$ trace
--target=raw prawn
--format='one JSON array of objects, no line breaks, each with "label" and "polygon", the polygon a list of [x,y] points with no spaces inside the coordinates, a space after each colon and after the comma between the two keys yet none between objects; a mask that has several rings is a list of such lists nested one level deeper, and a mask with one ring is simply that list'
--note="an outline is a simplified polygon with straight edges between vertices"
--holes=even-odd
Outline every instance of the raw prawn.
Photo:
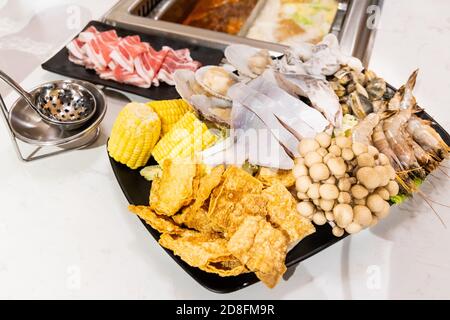
[{"label": "raw prawn", "polygon": [[447,144],[443,141],[439,134],[431,127],[427,121],[421,119],[416,116],[412,116],[409,120],[407,124],[407,131],[418,144],[428,153],[436,159],[442,160],[448,157],[448,152],[449,148]]},{"label": "raw prawn", "polygon": [[[402,129],[406,124],[411,116],[411,109],[399,110],[395,115],[394,115],[384,120],[383,125],[383,129],[387,140],[389,145],[396,155],[400,162],[403,168],[415,170],[420,168],[420,165],[419,165],[412,149],[408,142],[405,138],[403,134]],[[418,170],[420,176],[424,176],[424,173]]]},{"label": "raw prawn", "polygon": [[416,107],[416,101],[413,95],[413,90],[415,86],[418,73],[419,70],[417,68],[410,76],[406,84],[404,85],[395,93],[393,98],[389,101],[388,110],[404,110],[410,108]]},{"label": "raw prawn", "polygon": [[353,128],[353,134],[352,132],[353,141],[356,142],[362,143],[366,145],[371,145],[371,138],[374,128],[379,124],[380,120],[380,116],[375,113],[370,113]]},{"label": "raw prawn", "polygon": [[373,145],[378,149],[380,153],[382,153],[387,156],[391,164],[397,172],[404,170],[400,162],[395,153],[391,148],[386,138],[385,134],[383,130],[383,121],[380,121],[375,127],[373,131],[372,138]]},{"label": "raw prawn", "polygon": [[438,166],[439,162],[427,153],[418,143],[411,139],[411,145],[416,158],[419,164],[429,172],[433,171],[437,166]]}]

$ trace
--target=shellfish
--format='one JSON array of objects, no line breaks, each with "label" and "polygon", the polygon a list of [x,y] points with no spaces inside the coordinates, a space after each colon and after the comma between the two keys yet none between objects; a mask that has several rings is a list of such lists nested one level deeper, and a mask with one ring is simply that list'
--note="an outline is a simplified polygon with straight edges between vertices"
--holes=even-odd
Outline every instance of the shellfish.
[{"label": "shellfish", "polygon": [[205,119],[216,123],[228,126],[230,125],[231,117],[231,102],[211,95],[196,81],[194,72],[189,70],[177,70],[174,74],[174,80],[176,89],[182,98],[190,104],[197,113]]},{"label": "shellfish", "polygon": [[199,85],[203,87],[203,89],[212,95],[226,100],[231,100],[227,95],[228,89],[233,85],[239,81],[236,76],[222,67],[214,66],[206,66],[199,69],[195,72],[195,79]]},{"label": "shellfish", "polygon": [[262,73],[272,64],[272,60],[268,50],[263,49],[259,49],[245,45],[239,44],[231,45],[226,48],[224,54],[227,60],[240,74],[251,78],[255,78]]}]

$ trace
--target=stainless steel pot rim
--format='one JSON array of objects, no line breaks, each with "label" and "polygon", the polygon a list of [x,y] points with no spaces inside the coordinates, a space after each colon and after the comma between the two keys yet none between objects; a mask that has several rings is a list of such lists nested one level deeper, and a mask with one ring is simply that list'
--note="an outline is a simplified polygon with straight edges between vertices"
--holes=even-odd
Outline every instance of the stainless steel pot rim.
[{"label": "stainless steel pot rim", "polygon": [[[71,143],[76,143],[77,140],[81,140],[90,134],[95,133],[106,114],[107,108],[105,95],[98,87],[88,82],[80,80],[69,79],[64,81],[81,85],[87,87],[95,97],[97,105],[97,110],[94,116],[97,117],[88,127],[73,131],[73,135],[57,140],[48,141],[40,139],[32,139],[19,132],[12,123],[12,116],[14,113],[15,108],[19,106],[21,102],[25,103],[22,98],[19,97],[13,104],[9,112],[8,119],[11,128],[16,138],[26,143],[38,146],[56,146],[56,147]],[[42,86],[48,85],[56,81],[49,81],[33,88],[32,91]],[[32,109],[27,106],[24,107]]]}]

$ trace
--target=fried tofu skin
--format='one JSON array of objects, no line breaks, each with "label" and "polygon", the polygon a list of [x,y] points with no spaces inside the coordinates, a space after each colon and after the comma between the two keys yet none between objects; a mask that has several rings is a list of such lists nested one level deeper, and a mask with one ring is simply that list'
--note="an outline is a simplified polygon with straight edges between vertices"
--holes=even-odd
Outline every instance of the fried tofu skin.
[{"label": "fried tofu skin", "polygon": [[203,232],[209,233],[214,232],[212,225],[207,213],[208,208],[207,204],[205,210],[204,206],[210,197],[211,193],[216,186],[220,184],[224,170],[224,166],[218,166],[213,168],[209,174],[206,174],[199,179],[199,185],[194,196],[195,200],[191,205],[183,209],[182,213],[173,216],[174,221],[178,224],[182,224],[190,228]]},{"label": "fried tofu skin", "polygon": [[179,225],[183,225],[189,228],[194,229],[201,232],[210,233],[214,233],[215,231],[208,216],[207,211],[202,207],[196,210],[194,206],[190,206],[185,208],[182,213],[172,216],[173,220]]},{"label": "fried tofu skin", "polygon": [[233,257],[227,248],[228,241],[215,234],[200,233],[195,231],[187,230],[179,235],[162,234],[159,242],[162,246],[173,251],[175,255],[180,256],[182,260],[191,266],[196,267],[208,272],[215,273],[221,276],[234,276],[248,271],[241,262],[237,258]]},{"label": "fried tofu skin", "polygon": [[312,223],[307,219],[300,215],[296,209],[296,203],[295,199],[292,195],[286,188],[286,187],[279,182],[275,182],[273,185],[262,191],[262,193],[267,200],[266,208],[270,222],[286,232],[289,237],[289,244],[302,240],[305,237],[315,232],[315,229]]},{"label": "fried tofu skin", "polygon": [[265,167],[261,167],[257,173],[256,178],[262,182],[266,186],[270,186],[277,182],[281,183],[287,188],[294,186],[296,180],[293,174],[292,170],[278,170],[270,168]]},{"label": "fried tofu skin", "polygon": [[188,160],[174,160],[168,159],[164,161],[162,168],[163,172],[161,178],[153,182],[153,184],[150,196],[150,206],[152,210],[161,215],[171,216],[175,214],[184,206],[188,205],[193,199],[196,183],[197,166],[195,163]]},{"label": "fried tofu skin", "polygon": [[[215,230],[225,234],[225,237],[230,237],[241,222],[246,213],[247,215],[245,202],[249,200],[255,203],[254,195],[260,194],[263,188],[262,183],[243,170],[236,167],[229,167],[223,175],[224,179],[223,183],[216,188],[211,197],[208,215],[213,224]],[[261,207],[259,205],[258,212]]]},{"label": "fried tofu skin", "polygon": [[130,211],[138,216],[148,224],[154,229],[161,233],[176,234],[180,234],[185,230],[176,224],[175,224],[173,220],[165,216],[158,215],[147,206],[131,206],[130,204],[129,209]]},{"label": "fried tofu skin", "polygon": [[266,284],[269,288],[273,288],[278,282],[286,270],[285,264],[285,260],[287,252],[288,239],[283,232],[275,228],[263,218],[259,216],[247,216],[231,238],[228,243],[228,250],[236,257],[251,271],[255,272],[258,278]]}]

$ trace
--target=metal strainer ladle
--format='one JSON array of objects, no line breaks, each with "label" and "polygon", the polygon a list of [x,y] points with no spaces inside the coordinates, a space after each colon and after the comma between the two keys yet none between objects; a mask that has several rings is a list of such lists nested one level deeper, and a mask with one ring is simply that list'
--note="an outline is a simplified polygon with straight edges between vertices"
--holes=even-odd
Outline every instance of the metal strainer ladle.
[{"label": "metal strainer ladle", "polygon": [[96,102],[94,97],[89,90],[79,84],[68,81],[55,81],[44,85],[34,90],[32,94],[24,90],[19,84],[6,74],[0,70],[0,78],[2,79],[19,93],[33,110],[37,112],[44,121],[50,124],[59,126],[66,130],[73,130],[79,128],[89,120],[95,114],[96,108]]}]

